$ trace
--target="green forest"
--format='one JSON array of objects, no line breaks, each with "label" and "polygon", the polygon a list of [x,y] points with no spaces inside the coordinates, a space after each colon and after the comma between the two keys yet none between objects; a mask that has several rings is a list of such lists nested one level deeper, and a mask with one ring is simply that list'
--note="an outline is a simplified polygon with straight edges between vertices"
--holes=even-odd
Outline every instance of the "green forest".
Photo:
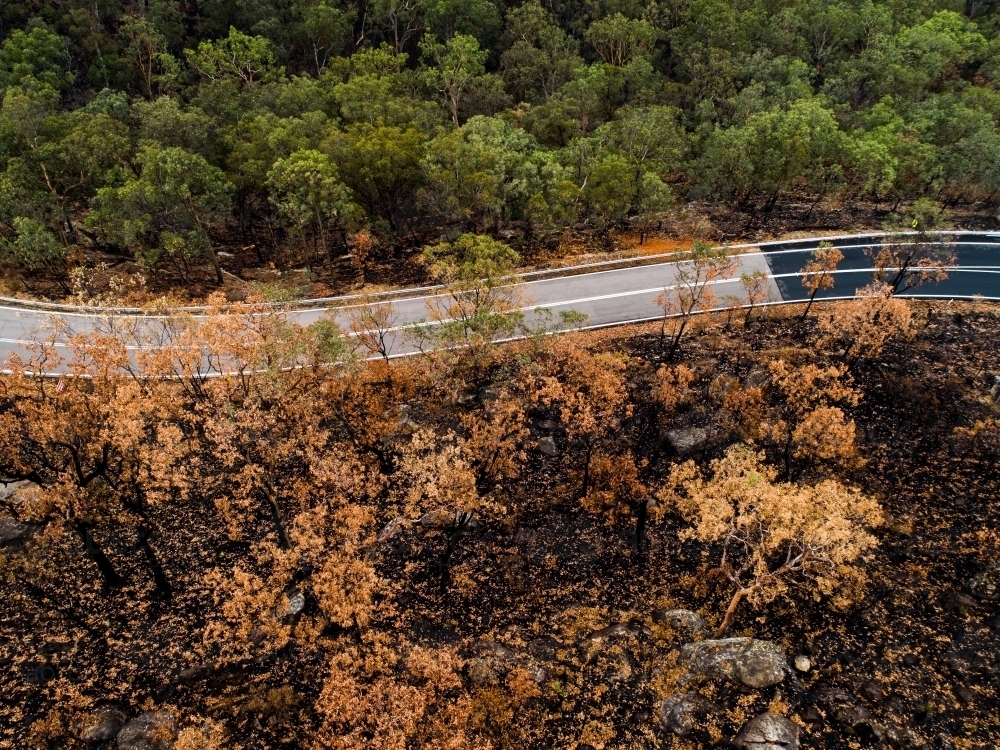
[{"label": "green forest", "polygon": [[489,0],[240,0],[32,1],[0,3],[0,261],[9,277],[57,279],[65,292],[90,254],[138,265],[146,274],[182,288],[200,267],[208,285],[222,283],[225,256],[243,249],[258,266],[333,268],[348,253],[361,265],[463,230],[494,234],[528,247],[577,230],[599,236],[624,228],[642,235],[683,202],[700,200],[761,212],[794,200],[808,206],[831,200],[894,212],[917,201],[932,210],[970,204],[987,213],[1000,185],[998,12],[995,3],[904,0],[555,0],[510,6]]}]

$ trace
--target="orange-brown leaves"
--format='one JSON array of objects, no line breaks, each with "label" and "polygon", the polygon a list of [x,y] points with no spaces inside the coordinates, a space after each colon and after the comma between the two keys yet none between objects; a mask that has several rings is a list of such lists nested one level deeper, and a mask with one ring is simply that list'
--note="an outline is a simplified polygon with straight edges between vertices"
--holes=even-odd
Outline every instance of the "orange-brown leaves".
[{"label": "orange-brown leaves", "polygon": [[815,296],[818,291],[833,288],[835,282],[834,273],[839,263],[844,257],[842,251],[826,242],[821,242],[801,270],[802,283],[811,298]]},{"label": "orange-brown leaves", "polygon": [[593,456],[590,469],[591,481],[590,491],[582,500],[583,506],[594,513],[607,513],[613,517],[620,515],[627,515],[632,507],[649,500],[650,494],[639,478],[638,468],[631,453],[613,457],[602,453],[598,453]]},{"label": "orange-brown leaves", "polygon": [[857,463],[854,422],[846,416],[838,404],[856,407],[861,396],[850,386],[846,368],[835,366],[826,367],[810,364],[797,367],[784,360],[776,360],[769,364],[771,379],[770,406],[761,424],[761,436],[783,450],[787,472],[793,458],[807,464],[823,461],[852,465]]},{"label": "orange-brown leaves", "polygon": [[317,704],[317,709],[323,722],[317,734],[317,747],[333,750],[405,750],[415,747],[449,750],[486,747],[472,741],[467,734],[471,700],[462,693],[459,672],[464,664],[453,649],[445,648],[430,649],[401,642],[390,645],[387,641],[377,640],[345,649],[333,657],[327,679]]},{"label": "orange-brown leaves", "polygon": [[569,344],[561,346],[556,373],[543,377],[536,394],[537,401],[544,406],[557,411],[571,438],[595,439],[607,431],[614,429],[621,420],[631,415],[632,407],[628,402],[625,378],[628,365],[628,357],[618,353],[594,353]]},{"label": "orange-brown leaves", "polygon": [[689,389],[695,378],[694,371],[683,365],[672,367],[664,365],[656,371],[652,393],[653,399],[659,408],[662,416],[668,416],[690,400],[692,396]]},{"label": "orange-brown leaves", "polygon": [[859,359],[877,359],[887,344],[894,339],[907,339],[913,332],[912,314],[908,302],[893,295],[892,288],[887,285],[874,284],[858,290],[856,300],[833,306],[831,315],[824,315],[820,317],[817,329],[819,334],[817,345],[823,349],[840,350],[845,361],[849,363]]},{"label": "orange-brown leaves", "polygon": [[861,575],[858,569],[850,567],[877,542],[866,529],[882,524],[882,514],[877,501],[830,479],[811,486],[775,482],[776,471],[763,463],[763,455],[742,444],[729,449],[724,458],[712,462],[710,479],[691,462],[674,468],[668,489],[660,495],[694,525],[685,535],[707,543],[722,543],[720,567],[736,589],[719,631],[725,631],[733,620],[738,603],[746,597],[756,607],[786,592],[790,575],[813,582],[818,594],[832,595],[844,580]]}]

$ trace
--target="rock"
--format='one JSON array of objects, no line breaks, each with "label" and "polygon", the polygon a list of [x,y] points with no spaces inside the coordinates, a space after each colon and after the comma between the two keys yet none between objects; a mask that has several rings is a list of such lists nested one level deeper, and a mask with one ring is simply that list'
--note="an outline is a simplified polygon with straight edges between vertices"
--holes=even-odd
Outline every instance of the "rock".
[{"label": "rock", "polygon": [[545,436],[538,439],[537,446],[539,451],[545,455],[552,457],[556,457],[560,455],[560,450],[556,445],[554,439],[550,436]]},{"label": "rock", "polygon": [[855,705],[836,710],[835,716],[838,722],[851,727],[855,727],[868,722],[872,719],[870,712],[862,706]]},{"label": "rock", "polygon": [[544,419],[537,422],[538,429],[546,431],[553,431],[560,430],[561,426],[559,422],[551,419]]},{"label": "rock", "polygon": [[971,593],[978,598],[992,601],[1000,599],[1000,561],[995,561],[984,570],[972,578],[969,582],[968,587]]},{"label": "rock", "polygon": [[789,671],[786,656],[774,642],[746,638],[731,638],[719,640],[707,640],[684,645],[680,651],[680,663],[695,675],[723,678],[753,688],[764,688],[780,683]]},{"label": "rock", "polygon": [[590,655],[603,650],[608,646],[615,643],[619,644],[627,641],[632,638],[650,638],[653,634],[645,625],[636,621],[613,625],[594,632],[584,638],[581,644],[582,649]]},{"label": "rock", "polygon": [[15,518],[4,517],[0,519],[0,544],[3,544],[20,540],[28,534],[29,530],[28,526],[19,522]]},{"label": "rock", "polygon": [[858,694],[863,698],[873,703],[880,703],[885,697],[884,692],[879,684],[871,680],[864,680],[858,684],[857,689]]},{"label": "rock", "polygon": [[811,661],[809,657],[804,655],[800,655],[795,658],[794,663],[795,669],[800,672],[805,673],[811,669]]},{"label": "rock", "polygon": [[661,429],[661,440],[666,442],[678,456],[684,456],[702,449],[709,442],[711,435],[707,429],[698,427],[691,427],[679,429],[669,430]]},{"label": "rock", "polygon": [[497,668],[490,660],[477,658],[466,661],[466,672],[469,679],[474,685],[481,687],[494,685],[498,684],[502,676]]},{"label": "rock", "polygon": [[553,638],[548,636],[544,636],[532,640],[528,645],[527,650],[533,656],[545,660],[551,660],[555,658],[557,650],[561,648],[561,644]]},{"label": "rock", "polygon": [[81,741],[88,743],[94,743],[107,742],[116,738],[128,718],[121,710],[112,706],[105,706],[98,709],[81,727],[79,734]]},{"label": "rock", "polygon": [[784,717],[770,712],[766,712],[750,720],[740,731],[732,743],[742,750],[798,750],[800,728],[793,722]]},{"label": "rock", "polygon": [[994,376],[994,383],[990,390],[990,396],[994,403],[1000,403],[1000,376]]},{"label": "rock", "polygon": [[959,592],[951,592],[945,599],[945,604],[948,608],[956,611],[963,616],[967,615],[970,611],[975,609],[980,606],[978,601],[967,594]]},{"label": "rock", "polygon": [[0,502],[3,502],[9,506],[15,506],[35,497],[40,493],[40,488],[36,483],[25,480],[4,484],[0,482]]},{"label": "rock", "polygon": [[699,615],[691,610],[681,609],[661,609],[653,612],[652,617],[654,623],[661,624],[691,636],[700,635],[708,629],[706,621]]},{"label": "rock", "polygon": [[121,750],[171,750],[177,735],[176,722],[171,712],[163,710],[143,713],[124,726],[117,736],[117,747]]},{"label": "rock", "polygon": [[500,392],[495,388],[488,386],[483,386],[478,392],[478,397],[481,402],[496,400],[500,398]]},{"label": "rock", "polygon": [[475,658],[469,659],[466,663],[466,672],[470,680],[478,686],[495,685],[514,668],[523,668],[534,682],[541,684],[547,680],[548,672],[530,657],[517,653],[503,644],[490,641],[480,641],[472,646],[471,651]]},{"label": "rock", "polygon": [[976,698],[975,694],[968,688],[962,685],[959,685],[954,688],[954,693],[959,700],[966,704],[973,704]]},{"label": "rock", "polygon": [[304,593],[300,591],[295,591],[290,595],[289,600],[288,615],[293,616],[297,615],[304,610],[306,601]]},{"label": "rock", "polygon": [[662,702],[659,709],[659,720],[661,728],[682,737],[689,735],[701,717],[716,707],[699,694],[692,692],[672,694]]}]

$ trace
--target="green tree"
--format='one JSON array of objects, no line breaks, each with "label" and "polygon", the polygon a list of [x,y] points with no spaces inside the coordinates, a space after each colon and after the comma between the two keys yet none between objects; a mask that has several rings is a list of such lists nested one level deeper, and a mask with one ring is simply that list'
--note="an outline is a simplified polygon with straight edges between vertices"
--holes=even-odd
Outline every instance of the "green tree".
[{"label": "green tree", "polygon": [[30,270],[45,268],[61,271],[66,255],[65,245],[43,224],[28,217],[15,217],[12,224],[15,235],[11,240],[0,238],[0,262]]},{"label": "green tree", "polygon": [[36,82],[62,92],[73,83],[74,77],[70,69],[70,59],[67,43],[42,21],[34,20],[29,25],[27,30],[15,30],[0,47],[0,91],[32,82]]},{"label": "green tree", "polygon": [[530,135],[498,118],[475,116],[458,130],[441,134],[428,143],[423,165],[427,178],[423,199],[445,216],[470,220],[480,227],[489,222],[499,226],[508,220],[524,218],[530,201],[538,195],[548,207],[552,201],[552,192],[566,176],[565,170],[544,152]]},{"label": "green tree", "polygon": [[501,26],[500,14],[496,5],[490,0],[425,0],[424,7],[426,26],[429,32],[439,39],[450,40],[456,33],[475,37],[481,46],[488,49],[496,42]]},{"label": "green tree", "polygon": [[495,76],[485,74],[485,62],[488,56],[488,51],[480,49],[478,41],[472,36],[457,34],[444,44],[440,43],[430,34],[421,41],[421,52],[428,65],[424,73],[424,78],[428,85],[440,94],[455,126],[459,128],[461,108],[465,99],[473,95],[476,90],[496,84]]},{"label": "green tree", "polygon": [[230,28],[228,37],[215,41],[202,41],[196,50],[185,50],[185,55],[192,66],[207,79],[211,81],[236,81],[242,88],[250,89],[281,76],[281,71],[276,65],[274,52],[268,40],[263,37],[246,35],[234,28]]},{"label": "green tree", "polygon": [[179,62],[168,52],[166,38],[161,34],[153,22],[141,17],[126,16],[121,25],[119,33],[127,39],[129,43],[126,52],[134,65],[142,81],[145,95],[150,100],[154,98],[154,90],[161,95],[171,89],[180,71]]},{"label": "green tree", "polygon": [[612,16],[594,21],[587,30],[586,40],[597,52],[605,63],[615,67],[624,67],[636,57],[643,56],[650,52],[656,39],[656,30],[647,21],[630,19],[619,13]]},{"label": "green tree", "polygon": [[421,159],[426,136],[417,129],[359,123],[348,127],[345,132],[335,131],[324,141],[322,148],[336,165],[343,180],[351,188],[356,200],[370,216],[378,217],[392,227],[396,227],[396,212],[412,198],[423,182]]},{"label": "green tree", "polygon": [[221,170],[211,165],[201,156],[180,148],[148,145],[139,154],[140,175],[127,180],[121,187],[106,187],[98,191],[95,202],[96,208],[88,220],[110,241],[132,249],[139,261],[154,266],[164,251],[174,259],[185,279],[188,262],[204,254],[208,254],[218,283],[223,284],[222,272],[208,232],[223,222],[230,212],[232,187]]},{"label": "green tree", "polygon": [[426,247],[424,257],[434,276],[445,288],[445,292],[427,300],[433,325],[421,328],[421,334],[428,335],[436,342],[445,344],[463,342],[491,343],[498,338],[511,335],[523,317],[519,309],[523,304],[514,285],[517,280],[514,273],[521,257],[506,244],[483,235],[464,234],[455,242]]},{"label": "green tree", "polygon": [[[342,230],[351,217],[355,206],[350,202],[349,191],[340,180],[336,168],[330,161],[327,155],[315,150],[302,150],[276,162],[268,174],[268,184],[273,200],[282,214],[302,231],[305,225],[311,224],[329,264],[333,266],[333,255],[327,241],[326,225],[330,224]],[[307,249],[305,258],[308,264],[309,254]]]},{"label": "green tree", "polygon": [[556,25],[554,17],[535,0],[510,10],[507,15],[506,37],[509,41],[509,46],[503,54],[500,61],[503,79],[516,100],[533,103],[546,100],[556,93],[572,77],[575,70],[584,65],[579,53],[579,43]]},{"label": "green tree", "polygon": [[320,76],[326,67],[331,55],[343,50],[350,38],[353,24],[357,14],[355,9],[331,0],[293,0],[291,10],[296,23],[293,29],[293,35],[302,47],[305,55],[310,61],[315,75]]}]

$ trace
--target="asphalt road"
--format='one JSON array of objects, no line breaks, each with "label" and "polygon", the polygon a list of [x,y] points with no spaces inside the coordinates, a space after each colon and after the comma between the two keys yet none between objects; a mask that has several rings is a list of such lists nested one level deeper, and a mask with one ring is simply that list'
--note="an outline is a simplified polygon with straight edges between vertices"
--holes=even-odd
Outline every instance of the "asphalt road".
[{"label": "asphalt road", "polygon": [[[598,266],[575,269],[574,274],[527,281],[517,287],[527,317],[531,320],[537,307],[549,308],[557,317],[560,311],[573,310],[587,315],[586,327],[601,327],[653,319],[659,315],[654,299],[675,283],[678,265],[675,261],[655,264],[603,270]],[[50,341],[59,346],[75,333],[91,331],[134,322],[134,315],[127,311],[96,310],[57,305],[29,305],[11,300],[0,300],[0,352],[6,361],[13,352],[25,357],[32,342]],[[945,281],[926,284],[911,291],[907,296],[964,299],[978,297],[1000,300],[1000,234],[961,232],[947,236],[959,260]],[[734,247],[741,263],[730,278],[713,283],[716,298],[744,297],[739,275],[759,270],[767,273],[772,299],[775,303],[801,302],[807,298],[798,273],[821,238],[760,244],[752,247]],[[835,286],[818,294],[818,298],[849,297],[873,279],[869,251],[884,241],[882,237],[870,235],[824,238],[842,250],[844,257],[835,276]],[[394,298],[395,330],[390,335],[393,353],[404,354],[414,349],[402,331],[406,326],[429,318],[429,311],[443,300],[431,290]],[[331,314],[346,331],[352,305],[358,304],[351,297],[289,309],[286,314],[305,325]],[[142,316],[143,324],[151,333],[163,320],[155,316]]]}]

